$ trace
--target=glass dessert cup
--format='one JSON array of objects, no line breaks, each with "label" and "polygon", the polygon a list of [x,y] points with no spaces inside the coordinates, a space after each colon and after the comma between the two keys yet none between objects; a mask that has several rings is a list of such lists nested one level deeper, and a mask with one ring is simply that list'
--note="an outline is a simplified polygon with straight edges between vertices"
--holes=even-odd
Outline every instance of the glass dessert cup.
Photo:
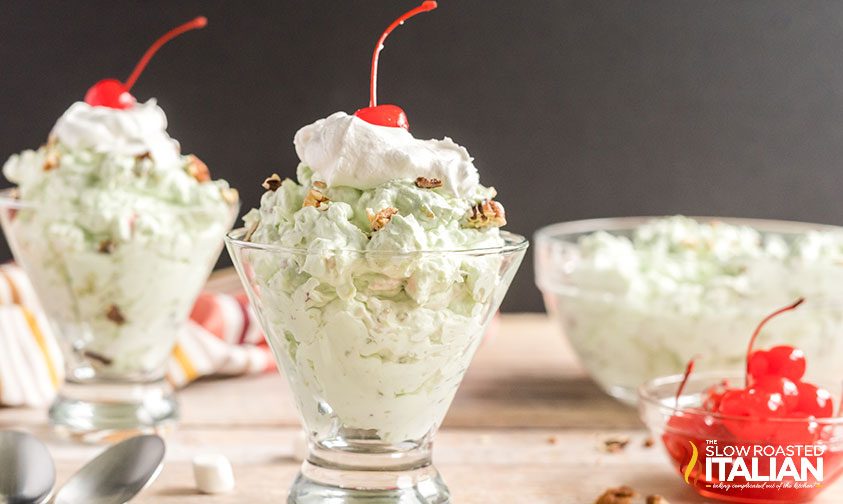
[{"label": "glass dessert cup", "polygon": [[[580,238],[599,231],[618,236],[631,236],[637,228],[657,217],[626,217],[565,222],[541,228],[535,235],[535,280],[543,294],[548,313],[556,320],[592,379],[607,393],[626,404],[636,403],[638,385],[654,378],[682,372],[687,361],[695,355],[703,354],[707,357],[700,362],[700,370],[741,370],[745,364],[745,348],[733,343],[745,339],[772,306],[782,306],[800,294],[810,300],[800,311],[772,322],[758,340],[761,347],[769,341],[799,347],[814,358],[807,377],[821,383],[836,381],[843,363],[843,307],[839,303],[843,290],[843,264],[826,262],[791,266],[769,259],[759,259],[752,265],[759,274],[752,278],[764,296],[706,297],[701,303],[684,301],[688,291],[666,283],[659,292],[642,293],[634,299],[627,294],[619,277],[613,285],[609,270],[593,276],[584,271]],[[695,217],[699,221],[719,221],[729,225],[752,227],[763,237],[775,234],[789,241],[803,238],[812,231],[838,231],[842,228],[809,223],[739,218]],[[745,262],[720,262],[718,266],[738,269],[746,267]]]},{"label": "glass dessert cup", "polygon": [[0,221],[17,263],[23,267],[59,341],[65,361],[66,380],[49,411],[49,419],[59,434],[87,442],[111,441],[141,433],[162,432],[178,419],[178,405],[171,387],[165,380],[166,366],[179,332],[187,321],[190,311],[222,248],[223,237],[236,219],[237,206],[213,210],[187,210],[165,206],[144,210],[153,221],[167,223],[176,233],[155,229],[120,234],[117,230],[105,229],[96,233],[89,232],[98,218],[96,211],[63,212],[17,200],[12,190],[0,191]]},{"label": "glass dessert cup", "polygon": [[523,237],[503,232],[504,246],[461,251],[371,252],[333,249],[309,251],[245,242],[243,228],[227,235],[226,244],[279,365],[290,385],[308,437],[309,453],[290,492],[290,503],[379,502],[424,503],[450,503],[449,491],[431,462],[432,438],[443,419],[486,328],[500,304],[529,244]]},{"label": "glass dessert cup", "polygon": [[[837,479],[843,471],[843,417],[815,418],[777,418],[739,417],[701,410],[701,402],[706,390],[726,379],[732,384],[743,384],[744,375],[735,373],[707,372],[691,375],[677,404],[674,396],[684,376],[676,375],[654,379],[639,388],[638,408],[642,419],[654,436],[660,439],[679,477],[676,482],[689,485],[702,496],[723,501],[746,503],[793,503],[810,501]],[[840,384],[828,388],[835,400],[840,396]],[[747,467],[748,474],[739,475],[741,461]],[[716,457],[726,457],[732,460],[717,461]],[[792,454],[801,450],[801,454],[789,456],[788,449]],[[796,473],[789,472],[791,462]],[[735,476],[730,479],[734,468]]]}]

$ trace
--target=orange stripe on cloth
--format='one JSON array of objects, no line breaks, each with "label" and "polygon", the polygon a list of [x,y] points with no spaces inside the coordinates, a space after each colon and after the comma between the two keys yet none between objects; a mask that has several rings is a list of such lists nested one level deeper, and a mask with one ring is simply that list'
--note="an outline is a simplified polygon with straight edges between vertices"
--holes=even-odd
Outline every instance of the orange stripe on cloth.
[{"label": "orange stripe on cloth", "polygon": [[28,310],[29,309],[22,308],[22,312],[29,327],[44,358],[44,361],[48,369],[51,381],[55,388],[59,388],[59,376],[49,352],[46,339],[33,313]]},{"label": "orange stripe on cloth", "polygon": [[15,283],[15,282],[9,274],[1,270],[0,271],[0,276],[5,280],[9,287],[12,299],[12,304],[21,304],[21,300],[20,293]]},{"label": "orange stripe on cloth", "polygon": [[172,357],[174,357],[182,369],[185,376],[185,381],[188,382],[193,381],[198,375],[198,373],[190,361],[183,349],[179,344],[176,344],[172,351]]}]

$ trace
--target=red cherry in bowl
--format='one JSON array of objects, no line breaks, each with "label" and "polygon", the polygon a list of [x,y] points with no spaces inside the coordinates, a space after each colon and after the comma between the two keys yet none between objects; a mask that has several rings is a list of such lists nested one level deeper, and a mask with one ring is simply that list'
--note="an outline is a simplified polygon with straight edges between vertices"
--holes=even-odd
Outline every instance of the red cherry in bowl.
[{"label": "red cherry in bowl", "polygon": [[727,417],[739,417],[737,418],[723,418],[723,424],[732,434],[735,439],[742,441],[758,441],[771,439],[779,426],[769,420],[783,417],[786,413],[786,407],[783,397],[777,392],[754,388],[744,390],[733,390],[724,394],[720,405],[719,413]]},{"label": "red cherry in bowl", "polygon": [[834,412],[831,393],[826,390],[811,383],[797,382],[799,400],[794,410],[793,416],[812,416],[816,418],[825,418],[833,416]]},{"label": "red cherry in bowl", "polygon": [[[783,346],[772,356],[768,354],[759,354],[755,366],[759,377],[768,374],[772,374],[780,368],[784,368],[790,373],[797,374],[800,358],[802,368],[798,377],[790,379],[796,381],[804,374],[805,360],[801,350],[797,355],[793,351],[793,347]],[[756,327],[749,341],[746,354],[746,387],[750,386],[751,379],[755,376],[751,371],[752,358],[755,353],[753,347],[755,342],[765,325],[771,320],[782,314],[797,308],[804,302],[804,298],[799,298],[793,303],[777,310],[766,316]],[[792,362],[784,362],[792,358]]]},{"label": "red cherry in bowl", "polygon": [[755,387],[743,390],[732,390],[725,393],[721,400],[719,412],[727,416],[754,417],[765,419],[783,417],[787,411],[785,399],[781,393],[773,389],[766,389]]},{"label": "red cherry in bowl", "polygon": [[766,376],[779,376],[787,378],[794,381],[800,380],[804,375],[806,368],[806,360],[802,350],[786,345],[779,345],[765,351],[759,350],[752,353],[749,358],[748,369],[750,376],[757,380],[761,379]]},{"label": "red cherry in bowl", "polygon": [[144,54],[125,83],[113,78],[104,79],[99,81],[86,92],[85,101],[88,105],[105,107],[124,110],[132,108],[136,103],[136,98],[129,93],[131,89],[150,60],[159,49],[169,41],[187,31],[202,28],[207,25],[207,18],[200,16],[171,30],[156,40]]},{"label": "red cherry in bowl", "polygon": [[779,376],[765,376],[755,382],[753,386],[750,390],[757,390],[758,392],[772,395],[777,394],[780,398],[784,406],[784,413],[789,412],[794,410],[798,406],[800,399],[800,392],[797,384],[788,378]]},{"label": "red cherry in bowl", "polygon": [[402,109],[395,105],[377,105],[377,72],[380,53],[384,46],[384,42],[388,36],[397,26],[401,25],[408,19],[420,13],[430,11],[437,8],[437,2],[432,0],[424,0],[422,4],[404,14],[391,23],[381,35],[376,44],[372,59],[370,78],[370,96],[369,107],[359,109],[353,114],[359,118],[372,124],[390,127],[400,127],[409,130],[409,123],[406,115]]},{"label": "red cherry in bowl", "polygon": [[705,411],[718,411],[723,397],[726,393],[732,390],[729,384],[728,380],[724,380],[719,383],[708,388],[704,393],[702,406]]}]

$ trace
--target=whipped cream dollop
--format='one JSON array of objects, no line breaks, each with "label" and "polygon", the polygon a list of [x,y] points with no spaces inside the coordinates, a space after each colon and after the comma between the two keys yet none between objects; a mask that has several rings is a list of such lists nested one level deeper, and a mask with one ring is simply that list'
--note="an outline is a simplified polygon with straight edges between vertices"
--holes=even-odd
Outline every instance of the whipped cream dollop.
[{"label": "whipped cream dollop", "polygon": [[414,180],[419,177],[441,179],[445,190],[458,197],[466,197],[479,183],[479,175],[467,150],[446,137],[441,140],[422,140],[414,138],[406,129],[374,125],[343,112],[337,112],[300,129],[294,137],[295,149],[301,161],[313,170],[314,178],[331,186],[345,186],[364,190],[371,189],[393,180]]},{"label": "whipped cream dollop", "polygon": [[165,113],[157,104],[155,99],[151,99],[144,103],[139,103],[130,109],[122,110],[99,106],[91,106],[84,102],[76,102],[59,118],[51,133],[63,144],[71,149],[89,149],[99,153],[107,153],[130,156],[142,156],[148,154],[160,165],[178,164],[180,159],[180,148],[178,142],[170,137],[166,131],[167,121]]}]

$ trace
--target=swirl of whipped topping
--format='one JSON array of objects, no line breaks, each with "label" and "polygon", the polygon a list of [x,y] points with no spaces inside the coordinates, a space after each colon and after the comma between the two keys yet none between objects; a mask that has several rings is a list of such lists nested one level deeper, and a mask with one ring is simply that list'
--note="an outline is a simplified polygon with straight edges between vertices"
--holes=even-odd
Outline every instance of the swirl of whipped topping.
[{"label": "swirl of whipped topping", "polygon": [[414,180],[419,177],[433,178],[441,180],[445,189],[458,197],[463,197],[479,184],[479,175],[467,150],[446,137],[441,140],[422,140],[414,138],[409,132],[402,128],[374,125],[343,112],[337,112],[300,129],[294,137],[295,149],[301,161],[312,169],[316,180],[320,180],[331,186],[346,186],[364,190],[373,188],[392,180]]},{"label": "swirl of whipped topping", "polygon": [[133,156],[150,155],[159,166],[177,165],[180,161],[180,148],[178,143],[166,133],[167,121],[165,113],[156,103],[156,99],[151,99],[144,103],[139,103],[127,110],[120,110],[107,107],[93,106],[83,102],[76,102],[59,118],[51,133],[61,143],[72,149],[91,149],[97,152]]}]

